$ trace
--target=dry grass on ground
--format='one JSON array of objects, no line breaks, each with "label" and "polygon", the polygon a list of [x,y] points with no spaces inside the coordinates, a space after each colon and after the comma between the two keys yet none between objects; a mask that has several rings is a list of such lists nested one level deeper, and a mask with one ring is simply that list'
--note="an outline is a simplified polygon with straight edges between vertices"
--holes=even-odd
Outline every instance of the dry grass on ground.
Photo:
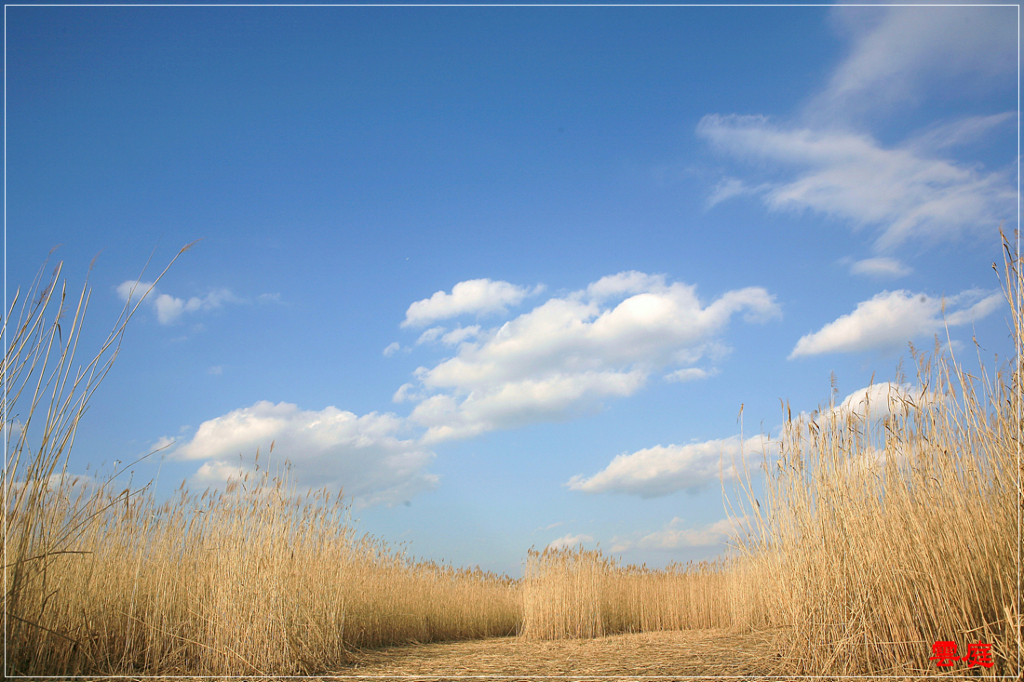
[{"label": "dry grass on ground", "polygon": [[774,659],[771,634],[740,634],[726,630],[713,629],[622,634],[596,638],[548,640],[529,640],[515,637],[400,647],[357,653],[351,666],[337,672],[344,675],[413,675],[432,676],[491,675],[505,677],[564,675],[579,679],[589,676],[620,676],[626,678],[641,676],[763,676],[771,673]]}]

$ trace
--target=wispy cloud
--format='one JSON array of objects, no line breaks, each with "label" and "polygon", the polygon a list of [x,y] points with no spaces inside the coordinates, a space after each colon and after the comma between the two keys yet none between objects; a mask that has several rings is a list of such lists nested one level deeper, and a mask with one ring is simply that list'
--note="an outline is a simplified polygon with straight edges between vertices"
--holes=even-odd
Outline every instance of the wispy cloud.
[{"label": "wispy cloud", "polygon": [[405,319],[400,327],[425,326],[434,322],[467,314],[483,315],[493,313],[506,313],[508,307],[517,305],[528,296],[542,291],[542,286],[531,288],[517,286],[505,281],[493,281],[489,279],[475,279],[461,282],[455,285],[450,294],[443,291],[436,292],[429,298],[412,303],[407,310]]},{"label": "wispy cloud", "polygon": [[851,50],[832,74],[826,87],[807,104],[808,113],[830,121],[861,117],[874,113],[889,114],[899,106],[905,107],[920,104],[926,96],[949,88],[955,82],[959,91],[971,91],[991,85],[996,78],[1016,74],[1016,15],[1013,7],[962,7],[836,7],[832,13],[833,24],[850,39]]},{"label": "wispy cloud", "polygon": [[736,197],[760,194],[771,188],[766,184],[762,184],[758,186],[750,186],[738,178],[730,177],[722,180],[716,185],[706,200],[705,207],[710,209],[723,202]]},{"label": "wispy cloud", "polygon": [[882,143],[867,131],[874,124],[934,97],[957,93],[985,93],[1004,88],[1009,94],[1016,85],[1017,50],[1015,9],[1008,7],[876,7],[834,7],[830,18],[849,43],[849,52],[833,71],[826,85],[808,99],[800,113],[788,122],[774,122],[760,116],[705,116],[696,130],[714,149],[759,171],[739,178],[734,169],[709,192],[708,207],[741,195],[756,195],[772,210],[800,212],[810,210],[860,228],[874,229],[876,249],[886,252],[910,240],[932,243],[982,232],[992,233],[1000,223],[1016,215],[1016,192],[1011,170],[988,172],[978,164],[951,159],[950,150],[982,140],[1002,126],[1012,126],[1016,112],[997,112],[938,123],[908,135],[902,143]]},{"label": "wispy cloud", "polygon": [[592,536],[583,534],[568,534],[551,541],[545,548],[553,550],[576,547],[589,542],[593,542],[594,538]]},{"label": "wispy cloud", "polygon": [[620,493],[649,498],[662,496],[685,490],[698,491],[714,481],[738,479],[744,465],[751,468],[759,467],[764,451],[773,451],[776,446],[774,442],[758,436],[741,441],[739,436],[682,445],[656,446],[617,456],[601,471],[589,477],[578,475],[572,477],[566,485],[569,489],[589,493]]},{"label": "wispy cloud", "polygon": [[912,269],[899,261],[898,259],[889,257],[877,257],[855,261],[850,264],[850,272],[853,274],[882,278],[896,278],[903,277],[911,273]]},{"label": "wispy cloud", "polygon": [[673,382],[686,382],[705,379],[718,374],[717,367],[709,370],[692,367],[676,370],[664,376],[665,380]]},{"label": "wispy cloud", "polygon": [[889,250],[912,238],[928,242],[953,239],[975,230],[994,230],[1000,222],[1013,216],[1017,193],[1005,173],[985,172],[974,165],[962,164],[927,153],[916,144],[885,148],[868,134],[777,125],[760,116],[731,116],[707,115],[699,123],[697,133],[717,149],[736,158],[771,162],[775,176],[760,185],[760,197],[771,210],[812,211],[877,231],[876,248]]},{"label": "wispy cloud", "polygon": [[566,523],[563,521],[559,521],[547,525],[539,527],[532,532],[535,533],[539,531],[543,531],[550,530],[554,528],[559,527]]},{"label": "wispy cloud", "polygon": [[[462,340],[454,357],[415,372],[421,389],[402,387],[395,400],[423,395],[409,419],[427,428],[423,442],[469,437],[483,432],[538,421],[561,419],[594,407],[603,398],[633,395],[654,371],[669,366],[688,365],[719,351],[714,341],[736,314],[749,322],[763,322],[780,314],[774,298],[760,287],[733,290],[706,304],[697,298],[695,286],[666,282],[665,276],[625,271],[594,282],[584,290],[552,299],[494,329],[469,328],[476,341]],[[679,378],[697,378],[682,373]],[[709,376],[712,370],[699,370]]]},{"label": "wispy cloud", "polygon": [[983,140],[992,132],[1000,127],[1012,127],[1016,120],[1016,111],[1011,111],[985,116],[972,116],[951,122],[938,123],[916,132],[906,141],[905,146],[925,154],[973,144]]},{"label": "wispy cloud", "polygon": [[441,341],[446,345],[455,346],[463,342],[476,337],[480,334],[481,328],[478,324],[467,327],[459,327],[445,334],[441,337]]},{"label": "wispy cloud", "polygon": [[790,355],[790,359],[803,356],[841,352],[857,352],[876,349],[897,349],[914,340],[939,332],[945,326],[959,326],[985,317],[1000,307],[1005,302],[1001,293],[988,291],[969,290],[945,300],[947,307],[943,316],[943,299],[904,290],[885,291],[866,301],[859,303],[854,311],[827,324],[818,331],[801,337]]},{"label": "wispy cloud", "polygon": [[199,484],[219,483],[239,473],[240,454],[242,470],[251,470],[257,449],[266,457],[272,445],[274,457],[280,462],[291,461],[297,485],[343,487],[345,494],[354,498],[358,505],[381,503],[393,504],[406,501],[414,495],[435,486],[439,478],[425,470],[435,455],[413,441],[398,438],[404,426],[403,420],[395,415],[372,413],[360,416],[330,406],[319,411],[301,410],[294,404],[262,401],[202,423],[192,438],[172,451],[175,458],[187,460],[205,460],[194,477]]},{"label": "wispy cloud", "polygon": [[154,287],[152,282],[145,282],[134,280],[126,280],[115,289],[122,300],[134,303],[146,295],[146,300],[154,307],[159,324],[170,325],[179,321],[184,313],[191,313],[219,308],[228,303],[239,303],[244,302],[225,288],[215,288],[202,295],[184,299],[161,293]]},{"label": "wispy cloud", "polygon": [[711,547],[725,544],[744,532],[744,520],[725,519],[700,526],[696,526],[679,517],[675,517],[659,530],[638,537],[630,538],[616,538],[611,548],[612,552],[623,552],[636,549],[648,549],[671,550],[694,547]]}]

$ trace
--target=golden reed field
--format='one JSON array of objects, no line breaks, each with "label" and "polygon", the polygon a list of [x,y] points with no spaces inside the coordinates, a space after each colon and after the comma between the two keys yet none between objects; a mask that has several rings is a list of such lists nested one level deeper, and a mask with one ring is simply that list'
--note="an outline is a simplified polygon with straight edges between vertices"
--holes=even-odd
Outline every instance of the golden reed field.
[{"label": "golden reed field", "polygon": [[[133,310],[127,308],[104,346],[83,366],[74,357],[90,290],[69,294],[57,266],[50,279],[40,276],[6,311],[7,352],[0,368],[19,416],[0,416],[11,435],[4,486],[6,674],[28,675],[346,675],[387,647],[413,643],[433,652],[456,652],[461,644],[426,644],[492,638],[493,652],[528,651],[536,674],[556,670],[555,657],[609,651],[639,672],[663,641],[728,641],[728,636],[755,638],[769,648],[775,674],[938,676],[931,649],[936,640],[955,641],[961,654],[973,643],[989,643],[992,666],[971,668],[980,677],[1019,675],[1021,616],[1019,609],[1021,397],[1024,275],[1018,254],[1007,246],[1002,271],[1018,355],[1008,365],[970,376],[949,355],[914,353],[917,390],[864,415],[827,404],[808,416],[789,413],[761,472],[751,472],[726,510],[745,527],[727,560],[655,570],[622,565],[600,553],[580,550],[529,552],[522,580],[416,560],[376,539],[355,534],[345,501],[324,491],[299,495],[286,479],[258,471],[222,491],[188,492],[159,504],[148,486],[126,488],[113,482],[85,485],[63,472],[88,400],[113,361]],[[764,475],[764,494],[751,482]]]}]

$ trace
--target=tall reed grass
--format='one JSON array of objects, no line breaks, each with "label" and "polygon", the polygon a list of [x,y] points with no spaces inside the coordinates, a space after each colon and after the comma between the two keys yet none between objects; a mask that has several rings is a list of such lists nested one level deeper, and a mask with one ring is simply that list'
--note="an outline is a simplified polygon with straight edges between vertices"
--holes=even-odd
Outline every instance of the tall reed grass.
[{"label": "tall reed grass", "polygon": [[109,494],[84,491],[72,499],[61,486],[44,495],[43,503],[61,518],[87,518],[67,552],[45,558],[45,568],[21,577],[17,616],[7,633],[12,669],[28,674],[57,671],[90,674],[315,674],[340,670],[349,659],[350,649],[387,644],[508,635],[514,632],[519,617],[512,582],[478,570],[459,570],[429,562],[417,562],[371,538],[354,536],[345,505],[325,492],[298,495],[287,487],[287,477],[274,480],[259,472],[224,491],[192,496],[183,487],[177,498],[158,506],[149,492]]},{"label": "tall reed grass", "polygon": [[730,560],[672,565],[658,570],[632,565],[625,566],[595,550],[587,551],[580,547],[529,552],[521,588],[523,615],[520,635],[528,638],[551,639],[596,637],[631,632],[729,627],[746,619],[748,574]]},{"label": "tall reed grass", "polygon": [[756,519],[757,532],[744,540],[744,554],[761,580],[760,597],[767,602],[765,625],[789,628],[792,634],[787,660],[791,671],[809,673],[850,674],[939,670],[931,658],[935,641],[955,641],[960,655],[968,654],[968,644],[990,643],[993,668],[974,668],[985,673],[1018,674],[1022,624],[1019,603],[1020,514],[1022,498],[1020,465],[1024,321],[1021,304],[1024,281],[1020,258],[1005,241],[1004,286],[1017,353],[1011,366],[971,376],[953,356],[937,347],[930,357],[911,349],[916,364],[916,386],[899,388],[901,377],[872,403],[856,408],[831,403],[811,415],[787,416],[779,444],[782,452],[776,460],[765,459],[765,506],[747,485],[745,513]]}]

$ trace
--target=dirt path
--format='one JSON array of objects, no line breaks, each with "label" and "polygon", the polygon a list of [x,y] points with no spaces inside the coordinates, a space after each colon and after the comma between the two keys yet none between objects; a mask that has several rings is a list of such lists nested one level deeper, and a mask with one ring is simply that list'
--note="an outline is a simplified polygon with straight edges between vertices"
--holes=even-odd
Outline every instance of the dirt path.
[{"label": "dirt path", "polygon": [[720,630],[696,630],[692,631],[629,634],[584,640],[527,641],[514,637],[397,647],[358,653],[352,667],[338,673],[356,676],[406,676],[449,679],[461,676],[493,676],[510,679],[546,676],[568,676],[575,680],[600,677],[624,679],[652,676],[674,678],[704,676],[742,676],[754,679],[771,674],[770,639],[764,634],[741,634]]}]

